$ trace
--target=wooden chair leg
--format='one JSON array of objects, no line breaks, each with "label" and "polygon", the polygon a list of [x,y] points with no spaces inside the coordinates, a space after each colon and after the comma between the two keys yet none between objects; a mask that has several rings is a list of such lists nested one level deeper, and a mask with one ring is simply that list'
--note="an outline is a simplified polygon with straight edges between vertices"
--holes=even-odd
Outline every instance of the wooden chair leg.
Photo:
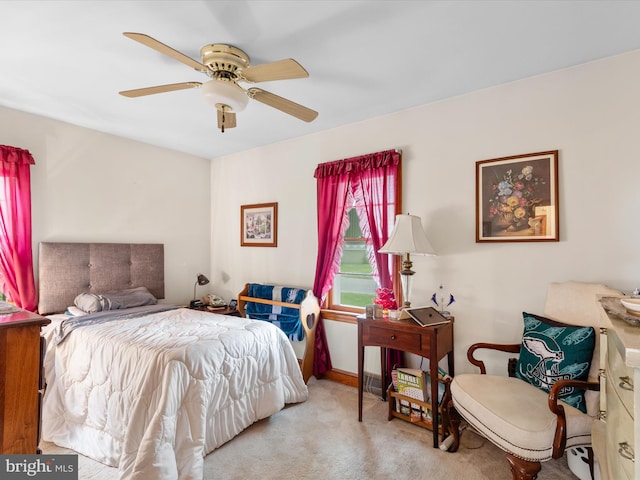
[{"label": "wooden chair leg", "polygon": [[521,459],[510,454],[507,454],[507,459],[511,466],[512,476],[512,480],[535,480],[541,468],[540,462],[533,462]]},{"label": "wooden chair leg", "polygon": [[592,447],[586,447],[587,451],[588,458],[588,462],[591,480],[595,479],[594,464],[595,459],[594,458],[594,453]]},{"label": "wooden chair leg", "polygon": [[445,404],[444,413],[445,422],[442,426],[449,430],[449,434],[453,436],[453,442],[447,451],[452,453],[458,450],[460,443],[460,430],[461,418],[454,406],[452,400],[450,400]]}]

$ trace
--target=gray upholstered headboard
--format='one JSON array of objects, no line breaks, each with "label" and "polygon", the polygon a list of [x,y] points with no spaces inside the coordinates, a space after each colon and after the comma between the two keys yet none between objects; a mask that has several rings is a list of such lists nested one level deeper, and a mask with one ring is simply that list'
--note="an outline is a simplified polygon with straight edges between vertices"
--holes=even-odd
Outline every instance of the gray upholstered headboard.
[{"label": "gray upholstered headboard", "polygon": [[84,292],[100,293],[144,286],[157,298],[164,298],[164,251],[163,244],[107,243],[62,243],[42,242],[39,246],[39,297],[38,310],[40,314],[63,312],[67,307],[72,305],[76,296]]}]

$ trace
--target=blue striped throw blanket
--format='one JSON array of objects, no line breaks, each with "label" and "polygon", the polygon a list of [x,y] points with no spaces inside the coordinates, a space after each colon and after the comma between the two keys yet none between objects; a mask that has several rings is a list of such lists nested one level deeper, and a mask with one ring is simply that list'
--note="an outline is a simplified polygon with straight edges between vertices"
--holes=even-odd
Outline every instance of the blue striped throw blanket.
[{"label": "blue striped throw blanket", "polygon": [[[294,308],[251,302],[247,302],[245,310],[248,318],[267,321],[272,323],[284,331],[290,340],[297,341],[303,340],[305,336],[304,330],[300,322],[299,310]],[[295,304],[300,304],[304,298],[306,291],[302,289],[258,284],[249,284],[248,296],[258,298],[278,301]]]}]

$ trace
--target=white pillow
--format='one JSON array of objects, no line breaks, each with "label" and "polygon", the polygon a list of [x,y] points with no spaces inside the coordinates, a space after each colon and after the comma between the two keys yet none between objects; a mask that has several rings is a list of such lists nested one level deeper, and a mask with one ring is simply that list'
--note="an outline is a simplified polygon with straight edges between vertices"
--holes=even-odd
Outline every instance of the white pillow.
[{"label": "white pillow", "polygon": [[153,305],[157,304],[157,299],[144,287],[133,288],[99,294],[89,293],[81,293],[75,298],[74,302],[75,306],[87,313],[93,313],[101,311],[129,308],[140,306]]},{"label": "white pillow", "polygon": [[81,309],[74,306],[70,306],[67,308],[67,312],[72,316],[82,316],[88,314],[82,310]]}]

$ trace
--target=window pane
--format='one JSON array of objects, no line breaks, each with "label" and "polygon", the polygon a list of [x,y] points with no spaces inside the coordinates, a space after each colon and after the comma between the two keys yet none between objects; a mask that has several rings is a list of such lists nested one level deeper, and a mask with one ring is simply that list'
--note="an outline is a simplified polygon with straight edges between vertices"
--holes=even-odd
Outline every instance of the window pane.
[{"label": "window pane", "polygon": [[372,267],[368,261],[365,243],[364,241],[350,241],[346,240],[344,245],[340,268],[341,273],[372,274]]},{"label": "window pane", "polygon": [[[372,276],[373,269],[368,260],[367,255],[366,248],[364,240],[351,241],[346,239],[343,251],[340,268],[340,272],[336,277],[334,281],[333,298],[334,304],[345,306],[358,307],[362,307],[372,303],[377,285]],[[351,222],[350,230],[354,231],[353,227],[354,222]]]},{"label": "window pane", "polygon": [[363,237],[362,232],[360,228],[359,221],[356,208],[352,208],[348,211],[349,221],[349,225],[345,233],[344,239],[359,239]]},{"label": "window pane", "polygon": [[362,275],[338,273],[335,278],[333,289],[333,303],[337,305],[363,308],[368,304],[372,304],[377,286],[371,275]]}]

